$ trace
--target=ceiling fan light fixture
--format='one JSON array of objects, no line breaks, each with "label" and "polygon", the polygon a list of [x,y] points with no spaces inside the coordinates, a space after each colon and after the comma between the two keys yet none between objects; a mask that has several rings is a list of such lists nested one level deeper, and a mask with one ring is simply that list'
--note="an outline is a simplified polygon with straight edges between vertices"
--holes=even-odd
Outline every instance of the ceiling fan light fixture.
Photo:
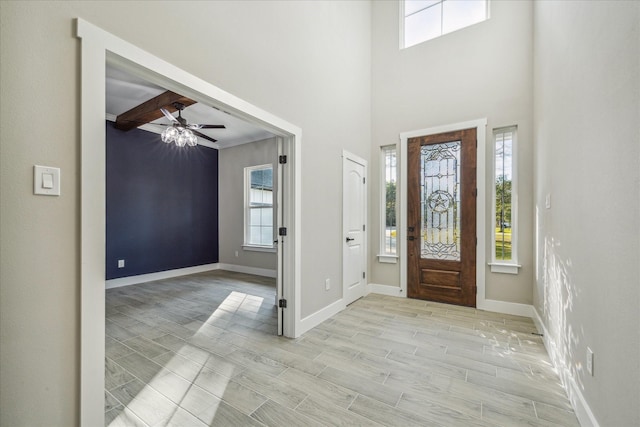
[{"label": "ceiling fan light fixture", "polygon": [[172,126],[169,127],[168,127],[162,132],[161,136],[161,140],[166,143],[168,144],[172,142],[176,141],[180,133],[176,127]]},{"label": "ceiling fan light fixture", "polygon": [[185,131],[181,132],[175,141],[176,145],[179,147],[184,147],[187,143],[188,136],[187,136]]},{"label": "ceiling fan light fixture", "polygon": [[193,147],[197,145],[197,138],[193,133],[192,131],[187,129],[183,133],[183,135],[186,135],[186,144]]},{"label": "ceiling fan light fixture", "polygon": [[161,134],[161,140],[165,143],[169,144],[174,143],[179,147],[184,147],[185,145],[192,146],[192,147],[197,146],[197,138],[194,133],[190,130],[179,126],[170,126],[164,130]]},{"label": "ceiling fan light fixture", "polygon": [[186,119],[181,116],[181,113],[184,108],[184,104],[174,101],[173,106],[178,112],[178,117],[174,117],[166,108],[160,108],[161,113],[172,123],[161,133],[161,140],[166,143],[170,143],[174,142],[179,147],[189,146],[194,147],[198,145],[198,136],[216,143],[216,140],[207,135],[197,131],[204,128],[211,129],[225,129],[225,125],[213,125],[189,124]]}]

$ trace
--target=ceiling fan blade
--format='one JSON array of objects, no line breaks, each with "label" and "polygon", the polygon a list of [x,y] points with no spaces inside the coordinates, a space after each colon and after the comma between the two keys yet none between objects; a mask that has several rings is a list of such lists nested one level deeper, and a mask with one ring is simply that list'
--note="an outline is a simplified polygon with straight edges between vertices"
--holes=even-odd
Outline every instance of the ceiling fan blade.
[{"label": "ceiling fan blade", "polygon": [[[171,126],[173,124],[159,123],[147,122],[143,121],[129,120],[120,120],[119,125],[121,126],[119,127],[125,126],[130,129],[136,128],[145,125]],[[118,128],[117,124],[115,127]]]},{"label": "ceiling fan blade", "polygon": [[211,125],[201,124],[197,126],[199,126],[199,129],[226,129],[225,125]]},{"label": "ceiling fan blade", "polygon": [[194,130],[195,129],[225,129],[227,128],[223,125],[208,125],[198,124],[192,123],[194,124],[189,124],[188,123],[187,128]]},{"label": "ceiling fan blade", "polygon": [[173,122],[178,123],[179,123],[177,119],[167,110],[164,108],[160,108],[160,110],[164,115],[166,118]]},{"label": "ceiling fan blade", "polygon": [[211,142],[217,142],[217,140],[213,138],[209,137],[209,136],[197,131],[198,130],[191,129],[192,132],[199,137],[207,140]]},{"label": "ceiling fan blade", "polygon": [[143,122],[140,122],[132,120],[123,120],[119,123],[131,124],[130,125],[134,127],[138,127],[146,125],[165,126],[173,126],[172,124],[164,123]]}]

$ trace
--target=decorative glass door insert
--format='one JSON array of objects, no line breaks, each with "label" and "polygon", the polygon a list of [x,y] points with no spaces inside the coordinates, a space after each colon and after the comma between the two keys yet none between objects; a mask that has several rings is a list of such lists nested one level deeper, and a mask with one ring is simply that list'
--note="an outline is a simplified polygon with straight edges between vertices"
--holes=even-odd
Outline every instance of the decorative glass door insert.
[{"label": "decorative glass door insert", "polygon": [[461,245],[461,230],[460,167],[461,141],[453,141],[444,143],[425,145],[421,147],[420,152],[421,177],[420,190],[421,203],[420,208],[421,215],[420,250],[421,258],[439,260],[460,261]]}]

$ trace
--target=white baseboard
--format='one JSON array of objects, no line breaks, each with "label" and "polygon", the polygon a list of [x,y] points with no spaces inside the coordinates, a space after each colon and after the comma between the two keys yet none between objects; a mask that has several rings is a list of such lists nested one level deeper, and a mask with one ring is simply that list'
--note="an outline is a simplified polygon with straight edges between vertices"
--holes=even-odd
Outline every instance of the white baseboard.
[{"label": "white baseboard", "polygon": [[320,310],[302,319],[299,324],[300,330],[299,334],[296,335],[299,336],[320,324],[346,308],[346,306],[343,299],[340,299]]},{"label": "white baseboard", "polygon": [[203,265],[152,273],[114,279],[106,280],[106,284],[105,288],[108,289],[165,279],[213,270],[224,270],[274,278],[277,277],[277,271],[273,270],[250,267],[230,264],[214,263]]},{"label": "white baseboard", "polygon": [[544,343],[551,360],[559,375],[579,422],[582,427],[599,427],[599,424],[589,405],[586,401],[569,369],[567,368],[561,355],[555,343],[549,333],[537,310],[533,307],[533,320],[539,332],[543,334]]},{"label": "white baseboard", "polygon": [[398,286],[385,285],[381,284],[370,283],[368,286],[368,293],[373,293],[385,295],[390,296],[402,297],[406,296],[402,291],[402,289]]},{"label": "white baseboard", "polygon": [[220,264],[216,263],[208,264],[177,269],[145,274],[107,280],[105,282],[105,288],[108,289],[137,284],[158,280],[166,279],[185,275],[220,269]]},{"label": "white baseboard", "polygon": [[485,300],[477,300],[477,309],[512,315],[522,316],[532,318],[534,310],[532,305],[502,301],[485,299]]},{"label": "white baseboard", "polygon": [[236,272],[255,275],[266,277],[275,278],[277,277],[277,270],[259,268],[237,265],[232,264],[220,263],[219,265],[219,269],[223,270]]}]

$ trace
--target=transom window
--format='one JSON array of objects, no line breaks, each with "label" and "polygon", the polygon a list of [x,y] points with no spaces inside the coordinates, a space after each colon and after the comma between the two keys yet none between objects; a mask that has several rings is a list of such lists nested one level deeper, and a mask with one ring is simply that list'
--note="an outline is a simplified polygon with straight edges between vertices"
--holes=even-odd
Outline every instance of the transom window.
[{"label": "transom window", "polygon": [[423,42],[472,25],[488,19],[488,0],[405,0],[401,2],[402,33],[401,48],[407,48]]},{"label": "transom window", "polygon": [[255,166],[245,168],[245,246],[273,247],[274,236],[273,229],[273,168],[271,164]]}]

